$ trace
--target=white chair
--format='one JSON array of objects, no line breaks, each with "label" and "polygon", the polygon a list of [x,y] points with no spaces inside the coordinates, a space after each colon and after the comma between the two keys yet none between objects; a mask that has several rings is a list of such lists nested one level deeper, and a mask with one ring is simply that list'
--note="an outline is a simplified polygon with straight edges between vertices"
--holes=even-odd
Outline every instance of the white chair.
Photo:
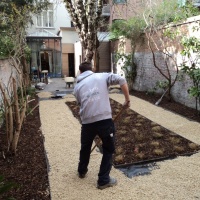
[{"label": "white chair", "polygon": [[42,70],[41,72],[43,79],[42,77],[43,83],[49,84],[48,83],[48,70]]},{"label": "white chair", "polygon": [[66,84],[66,88],[68,86],[70,89],[71,83],[73,87],[74,85],[75,78],[73,77],[66,77],[64,79]]}]

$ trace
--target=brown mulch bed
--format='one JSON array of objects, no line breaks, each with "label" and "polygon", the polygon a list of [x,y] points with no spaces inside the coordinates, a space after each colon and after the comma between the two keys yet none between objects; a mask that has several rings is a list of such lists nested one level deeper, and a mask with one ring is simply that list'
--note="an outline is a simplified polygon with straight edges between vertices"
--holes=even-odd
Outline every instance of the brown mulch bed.
[{"label": "brown mulch bed", "polygon": [[[182,155],[190,155],[200,150],[200,145],[194,143],[150,120],[130,109],[122,109],[122,104],[110,99],[116,130],[115,141],[116,151],[114,155],[113,164],[116,167],[122,167],[149,162],[171,158]],[[75,117],[80,121],[79,111],[79,107],[75,101],[69,101],[71,102],[66,102]],[[101,142],[97,136],[95,140],[97,146],[101,149]],[[119,117],[118,113],[121,113]]]},{"label": "brown mulch bed", "polygon": [[[37,108],[32,114],[27,117],[23,126],[18,145],[17,155],[15,157],[8,154],[6,154],[5,141],[5,135],[3,129],[0,130],[0,175],[4,176],[5,180],[15,182],[19,187],[12,189],[2,197],[0,193],[0,199],[5,199],[5,197],[13,197],[17,200],[51,200],[50,196],[48,176],[48,163],[46,159],[46,153],[44,149],[43,138],[40,128],[39,108]],[[190,119],[195,121],[200,122],[200,117],[195,114],[195,110],[174,102],[169,103],[165,98],[159,106],[171,111],[177,113]],[[134,91],[133,94],[138,97],[151,102],[151,103],[155,103],[159,98],[159,96],[154,96],[148,95],[144,92],[138,92]],[[131,151],[140,150],[145,147],[140,145],[138,146],[134,145]],[[38,99],[36,97],[36,101],[33,101],[31,107],[33,107],[38,103]],[[142,153],[138,157],[143,157]],[[122,125],[119,126],[123,127]]]},{"label": "brown mulch bed", "polygon": [[[50,200],[49,184],[48,179],[47,169],[46,154],[44,149],[43,136],[39,126],[41,126],[39,114],[39,108],[37,107],[32,114],[28,115],[24,122],[21,133],[19,139],[18,145],[17,152],[16,156],[8,155],[6,148],[6,137],[5,132],[2,128],[0,131],[0,174],[4,177],[5,181],[13,182],[18,186],[6,192],[2,197],[0,193],[0,199],[4,200],[7,197],[13,197],[17,200]],[[35,97],[35,101],[31,101],[30,107],[32,108],[37,105],[38,101],[38,97]]]}]

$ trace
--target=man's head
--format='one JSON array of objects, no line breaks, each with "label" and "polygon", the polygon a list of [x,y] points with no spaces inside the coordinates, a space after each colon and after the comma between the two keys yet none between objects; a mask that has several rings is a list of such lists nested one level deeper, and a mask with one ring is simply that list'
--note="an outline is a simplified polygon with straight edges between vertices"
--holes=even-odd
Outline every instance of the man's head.
[{"label": "man's head", "polygon": [[90,70],[92,71],[92,63],[88,62],[84,61],[86,62],[82,62],[79,66],[79,69],[82,74],[84,72]]}]

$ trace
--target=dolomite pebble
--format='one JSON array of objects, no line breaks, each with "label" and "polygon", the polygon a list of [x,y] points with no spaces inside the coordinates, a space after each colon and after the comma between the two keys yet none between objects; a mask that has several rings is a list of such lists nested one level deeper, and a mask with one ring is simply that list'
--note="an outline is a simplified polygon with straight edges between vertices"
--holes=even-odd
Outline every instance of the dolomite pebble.
[{"label": "dolomite pebble", "polygon": [[[77,166],[79,158],[80,142],[80,133],[81,127],[79,122],[72,114],[64,102],[76,100],[71,95],[70,98],[66,98],[55,100],[51,99],[40,101],[40,110],[41,126],[42,132],[45,138],[45,147],[49,164],[49,177],[51,194],[52,200],[126,200],[159,200],[163,199],[168,200],[174,199],[179,200],[187,200],[200,199],[200,194],[199,190],[200,186],[200,152],[189,157],[181,157],[171,160],[162,161],[157,163],[158,167],[151,171],[151,175],[139,176],[129,179],[118,169],[112,168],[111,175],[118,179],[118,185],[112,188],[108,188],[104,190],[98,190],[96,187],[97,176],[101,159],[101,154],[94,151],[91,156],[88,173],[85,179],[79,179],[77,175]],[[195,122],[190,121],[180,116],[167,111],[135,97],[131,97],[131,109],[159,124],[196,143],[200,144],[200,124]],[[125,102],[122,94],[110,94],[110,97],[121,103]],[[39,93],[43,98],[49,97],[49,93]]]}]

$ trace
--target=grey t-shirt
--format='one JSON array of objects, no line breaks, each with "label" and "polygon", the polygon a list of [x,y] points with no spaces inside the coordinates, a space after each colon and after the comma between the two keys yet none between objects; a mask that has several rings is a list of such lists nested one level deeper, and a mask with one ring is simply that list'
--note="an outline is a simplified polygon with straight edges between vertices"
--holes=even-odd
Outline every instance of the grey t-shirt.
[{"label": "grey t-shirt", "polygon": [[119,84],[120,86],[126,83],[125,79],[119,75],[111,73],[94,73],[91,71],[86,71],[82,73],[77,77],[77,82],[74,89],[74,94],[77,100],[77,101],[80,105],[80,115],[82,123],[82,124],[86,124],[91,123],[102,120],[112,118],[112,113],[110,104],[108,87],[111,85],[115,85]]}]

